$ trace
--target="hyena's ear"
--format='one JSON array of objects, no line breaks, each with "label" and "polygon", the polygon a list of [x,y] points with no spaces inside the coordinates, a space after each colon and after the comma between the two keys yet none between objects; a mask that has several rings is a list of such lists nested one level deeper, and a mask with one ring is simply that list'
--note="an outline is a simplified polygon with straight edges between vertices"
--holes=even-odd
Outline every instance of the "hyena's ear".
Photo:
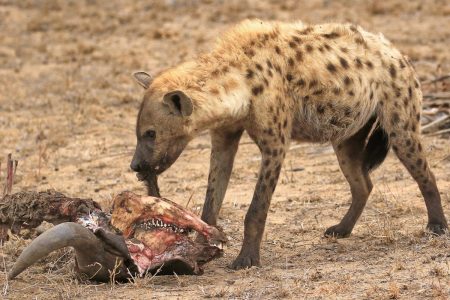
[{"label": "hyena's ear", "polygon": [[146,89],[148,89],[152,81],[152,77],[148,73],[140,71],[141,72],[135,72],[133,75],[134,77],[140,85]]},{"label": "hyena's ear", "polygon": [[164,103],[168,106],[171,112],[176,115],[186,117],[191,115],[193,111],[193,105],[192,100],[183,92],[178,90],[167,93],[163,98]]}]

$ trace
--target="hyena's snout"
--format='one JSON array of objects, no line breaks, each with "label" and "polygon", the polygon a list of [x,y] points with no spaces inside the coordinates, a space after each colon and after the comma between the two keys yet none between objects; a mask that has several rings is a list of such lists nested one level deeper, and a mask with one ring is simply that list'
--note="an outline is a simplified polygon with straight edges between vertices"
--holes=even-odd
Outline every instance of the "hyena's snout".
[{"label": "hyena's snout", "polygon": [[141,172],[143,168],[142,167],[142,163],[140,158],[136,150],[135,152],[132,159],[130,164],[130,168],[135,172]]}]

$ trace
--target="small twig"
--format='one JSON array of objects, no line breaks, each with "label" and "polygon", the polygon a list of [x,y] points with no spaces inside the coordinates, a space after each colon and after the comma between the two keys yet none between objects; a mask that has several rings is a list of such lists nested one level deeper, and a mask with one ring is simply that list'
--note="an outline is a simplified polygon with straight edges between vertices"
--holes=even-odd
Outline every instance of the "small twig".
[{"label": "small twig", "polygon": [[7,295],[9,287],[8,275],[6,263],[5,258],[5,256],[3,252],[3,243],[0,242],[1,255],[2,257],[3,267],[5,275],[5,280],[2,292],[2,295],[5,297]]},{"label": "small twig", "polygon": [[187,202],[185,207],[188,208],[188,206],[191,200],[192,199],[195,192],[196,191],[193,191],[190,196]]},{"label": "small twig", "polygon": [[450,116],[449,115],[445,115],[441,117],[422,127],[422,132],[423,132],[429,128],[430,128],[439,124],[443,122],[449,118],[450,118]]},{"label": "small twig", "polygon": [[434,94],[427,94],[423,95],[423,98],[426,99],[434,100],[445,99],[450,99],[450,93],[436,93]]},{"label": "small twig", "polygon": [[431,80],[423,81],[421,84],[423,85],[436,83],[440,81],[444,81],[445,80],[450,79],[450,74],[446,74],[446,75],[441,76]]},{"label": "small twig", "polygon": [[445,129],[434,132],[426,134],[427,136],[431,136],[440,135],[446,133],[450,133],[450,128],[446,128],[448,129]]}]

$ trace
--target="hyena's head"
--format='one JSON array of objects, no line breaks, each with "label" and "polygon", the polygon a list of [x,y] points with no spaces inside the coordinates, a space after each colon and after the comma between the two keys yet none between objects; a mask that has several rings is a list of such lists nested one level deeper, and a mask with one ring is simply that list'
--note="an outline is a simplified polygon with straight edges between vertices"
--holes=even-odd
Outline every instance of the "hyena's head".
[{"label": "hyena's head", "polygon": [[191,138],[187,129],[189,118],[193,111],[193,105],[191,99],[183,92],[179,90],[170,90],[169,87],[153,82],[151,76],[143,72],[133,74],[137,80],[146,90],[146,92],[138,115],[136,127],[137,145],[130,167],[136,172],[141,179],[145,179],[150,174],[160,174],[172,165],[179,156]]}]

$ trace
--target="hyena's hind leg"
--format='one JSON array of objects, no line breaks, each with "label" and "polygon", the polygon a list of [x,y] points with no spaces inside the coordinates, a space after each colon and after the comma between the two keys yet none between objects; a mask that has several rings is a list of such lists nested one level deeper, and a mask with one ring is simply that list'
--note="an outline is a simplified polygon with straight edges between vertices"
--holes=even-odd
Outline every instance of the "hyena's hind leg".
[{"label": "hyena's hind leg", "polygon": [[423,148],[420,137],[419,128],[420,112],[412,118],[407,118],[408,114],[404,114],[400,115],[396,110],[391,109],[383,111],[386,115],[383,126],[388,133],[390,142],[395,153],[417,183],[424,198],[428,215],[428,223],[427,228],[435,234],[443,234],[448,228],[447,221],[444,214],[441,202],[441,198],[437,187],[435,178],[428,164]]},{"label": "hyena's hind leg", "polygon": [[[373,131],[372,129],[376,121],[376,117],[372,117],[367,124],[354,135],[348,139],[340,143],[332,143],[341,169],[349,184],[351,189],[352,201],[349,209],[339,224],[332,226],[325,231],[325,236],[332,236],[340,238],[349,236],[364,208],[373,186],[368,173],[384,160],[389,149],[387,137],[381,129],[377,126]],[[371,134],[368,141],[366,137]]]}]

